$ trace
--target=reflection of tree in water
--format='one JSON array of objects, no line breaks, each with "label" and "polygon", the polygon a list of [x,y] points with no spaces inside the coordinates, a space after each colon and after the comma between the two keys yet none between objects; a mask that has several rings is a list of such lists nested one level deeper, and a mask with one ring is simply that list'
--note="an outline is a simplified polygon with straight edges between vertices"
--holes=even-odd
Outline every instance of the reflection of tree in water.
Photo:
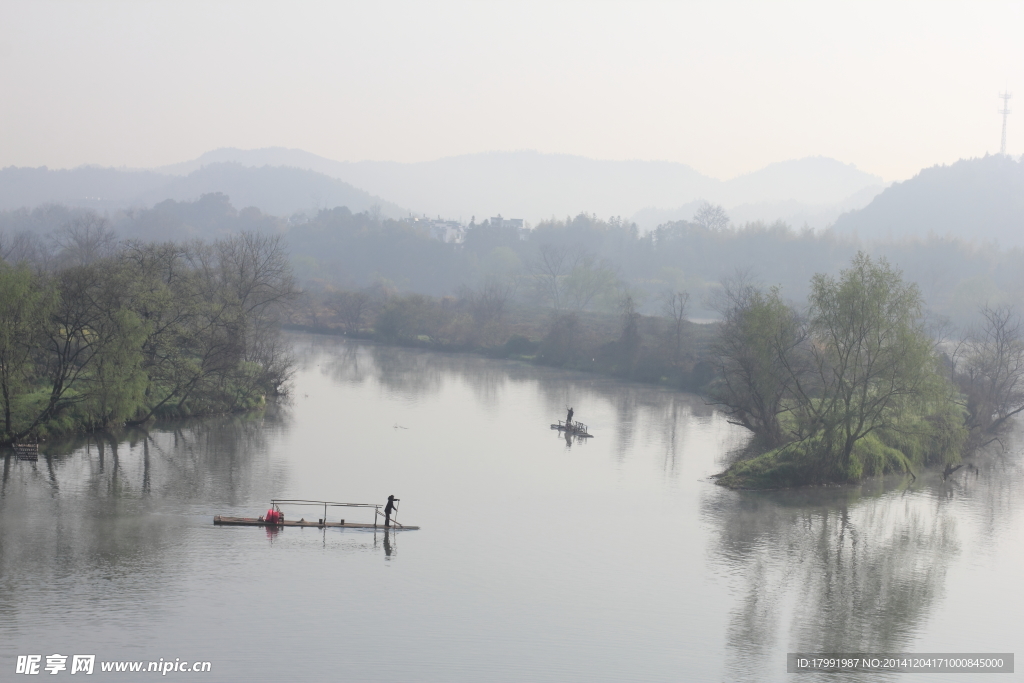
[{"label": "reflection of tree in water", "polygon": [[446,381],[461,380],[474,391],[481,405],[496,405],[502,389],[508,381],[516,381],[517,370],[521,373],[523,364],[463,355],[449,354],[335,339],[331,338],[330,343],[309,347],[306,362],[320,365],[322,371],[339,383],[361,384],[371,379],[388,391],[411,397],[422,398],[439,393]]},{"label": "reflection of tree in water", "polygon": [[743,580],[742,597],[732,615],[727,632],[730,680],[757,680],[765,670],[772,670],[787,651],[837,653],[904,652],[944,589],[947,567],[960,550],[956,521],[949,506],[934,507],[932,498],[921,493],[894,491],[867,493],[857,489],[821,489],[772,493],[735,493],[716,490],[704,513],[715,521],[713,558]]},{"label": "reflection of tree in water", "polygon": [[972,521],[979,527],[973,531],[984,549],[993,545],[999,540],[999,534],[1013,517],[1022,510],[1021,487],[1024,477],[1024,425],[1019,425],[1014,431],[1004,437],[1005,448],[995,443],[967,460],[968,464],[954,474],[938,488],[937,495],[945,501],[954,501],[971,498],[973,511]]},{"label": "reflection of tree in water", "polygon": [[566,407],[573,404],[577,409],[577,418],[586,423],[590,417],[610,406],[615,418],[616,457],[624,461],[637,445],[655,444],[665,452],[664,467],[666,472],[675,473],[679,464],[679,452],[692,419],[702,423],[711,420],[716,411],[697,396],[654,386],[638,384],[609,377],[462,354],[450,354],[373,344],[333,337],[322,337],[316,340],[296,335],[298,354],[307,365],[318,365],[323,372],[338,382],[360,384],[372,380],[387,390],[407,397],[422,398],[439,394],[446,382],[460,381],[472,389],[481,405],[497,405],[504,389],[511,384],[530,384],[535,385],[549,422],[564,418]]},{"label": "reflection of tree in water", "polygon": [[[119,434],[99,433],[46,444],[37,462],[19,462],[6,457],[0,493],[0,517],[5,521],[0,540],[0,574],[5,584],[0,593],[0,621],[8,622],[19,617],[19,596],[32,595],[32,604],[50,601],[38,593],[66,591],[70,580],[83,587],[83,610],[91,589],[96,591],[114,612],[120,605],[129,612],[146,602],[139,594],[150,595],[164,581],[175,580],[182,550],[192,526],[185,522],[193,505],[205,510],[269,499],[272,486],[281,483],[285,473],[272,471],[267,455],[266,430],[282,423],[282,415],[271,406],[265,413],[158,424],[150,429],[131,429]],[[117,595],[109,595],[105,581],[118,581]]]},{"label": "reflection of tree in water", "polygon": [[333,345],[329,347],[318,346],[315,353],[310,356],[309,364],[319,364],[322,372],[335,381],[344,384],[360,385],[377,375],[370,347],[358,343],[333,340]]},{"label": "reflection of tree in water", "polygon": [[398,393],[404,396],[422,397],[437,394],[441,389],[445,372],[444,361],[449,359],[438,354],[417,352],[391,347],[375,346],[370,348],[374,362],[376,378],[381,387],[388,391]]},{"label": "reflection of tree in water", "polygon": [[564,418],[565,404],[575,403],[577,418],[586,423],[588,415],[597,412],[597,407],[601,402],[611,407],[614,415],[616,445],[614,450],[619,460],[623,460],[638,446],[654,445],[665,452],[664,467],[666,472],[675,472],[678,465],[679,451],[691,420],[709,420],[715,411],[695,395],[598,376],[590,377],[576,373],[566,372],[560,376],[549,373],[539,384],[538,389],[549,413]]},{"label": "reflection of tree in water", "polygon": [[706,412],[709,408],[705,405],[696,403],[691,396],[674,396],[662,408],[659,421],[663,426],[663,435],[664,453],[663,468],[666,473],[675,474],[678,466],[679,445],[690,426],[690,419],[695,416],[694,410],[699,406]]},{"label": "reflection of tree in water", "polygon": [[263,502],[283,486],[286,470],[273,468],[267,457],[267,435],[285,426],[291,417],[287,408],[274,404],[259,414],[210,418],[176,426],[172,430],[154,432],[151,439],[152,455],[175,470],[176,475],[163,483],[163,494],[180,499],[206,500],[228,505],[242,504],[254,499]]}]

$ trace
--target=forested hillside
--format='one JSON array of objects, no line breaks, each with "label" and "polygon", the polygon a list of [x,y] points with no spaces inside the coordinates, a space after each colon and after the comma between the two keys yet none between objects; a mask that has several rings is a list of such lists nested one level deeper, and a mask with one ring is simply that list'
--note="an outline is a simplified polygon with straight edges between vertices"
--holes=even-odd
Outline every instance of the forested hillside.
[{"label": "forested hillside", "polygon": [[985,157],[959,161],[948,166],[936,166],[925,169],[909,180],[892,185],[876,197],[865,208],[844,214],[835,222],[834,230],[846,234],[856,234],[866,240],[888,240],[930,236],[949,237],[984,242],[996,242],[1005,246],[1024,246],[1024,163],[1007,155],[991,155]]}]

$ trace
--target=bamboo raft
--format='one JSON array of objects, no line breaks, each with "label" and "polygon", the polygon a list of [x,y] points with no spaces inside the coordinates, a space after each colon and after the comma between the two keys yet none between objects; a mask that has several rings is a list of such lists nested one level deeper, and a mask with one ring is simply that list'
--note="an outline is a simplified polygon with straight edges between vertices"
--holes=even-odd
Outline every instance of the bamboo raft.
[{"label": "bamboo raft", "polygon": [[[419,530],[418,526],[403,525],[397,522],[397,507],[388,527],[377,521],[382,517],[387,518],[381,509],[384,505],[374,504],[345,503],[300,499],[271,499],[271,509],[280,512],[280,505],[310,506],[323,507],[323,517],[313,521],[308,521],[303,518],[298,520],[289,520],[285,519],[270,521],[262,517],[236,517],[216,515],[213,521],[214,525],[245,526],[255,526],[277,528],[286,527],[315,528],[370,529]],[[336,522],[328,521],[328,511],[330,507],[363,508],[375,510],[373,523],[357,522],[346,522],[345,518]]]},{"label": "bamboo raft", "polygon": [[550,424],[551,429],[556,429],[560,431],[566,432],[571,435],[583,438],[593,438],[585,424],[577,421],[568,424],[561,420],[559,420],[557,424]]},{"label": "bamboo raft", "polygon": [[[285,520],[279,523],[267,522],[258,518],[235,517],[216,515],[214,519],[214,525],[248,526],[281,527],[341,528],[354,529],[384,529],[384,524],[347,522],[343,519],[339,522],[324,522],[320,520],[308,521],[303,519],[299,520]],[[417,530],[421,527],[398,524],[392,521],[391,530]]]}]

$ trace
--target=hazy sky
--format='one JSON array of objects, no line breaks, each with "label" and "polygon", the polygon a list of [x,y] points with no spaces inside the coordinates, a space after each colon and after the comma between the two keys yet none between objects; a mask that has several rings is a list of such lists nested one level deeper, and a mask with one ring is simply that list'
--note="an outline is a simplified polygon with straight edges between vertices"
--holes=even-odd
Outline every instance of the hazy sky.
[{"label": "hazy sky", "polygon": [[1024,3],[710,2],[599,3],[513,2],[57,2],[0,0],[0,165],[67,167],[83,164],[146,167],[182,161],[218,147],[296,147],[335,159],[416,161],[481,151],[531,149],[609,159],[657,159],[683,162],[722,179],[778,161],[813,155],[831,156],[892,180],[908,177],[923,167],[999,150],[999,92],[1008,89],[1019,94],[1009,125],[1009,152],[1024,153]]}]

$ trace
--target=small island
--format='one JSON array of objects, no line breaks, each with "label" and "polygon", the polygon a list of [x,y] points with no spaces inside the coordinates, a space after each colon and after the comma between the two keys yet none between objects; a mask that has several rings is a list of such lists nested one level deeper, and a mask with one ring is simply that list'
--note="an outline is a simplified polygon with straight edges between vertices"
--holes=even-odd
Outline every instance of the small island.
[{"label": "small island", "polygon": [[1010,308],[983,308],[983,326],[957,340],[944,339],[941,328],[928,330],[918,286],[904,281],[900,271],[861,252],[839,276],[814,275],[806,314],[783,301],[778,288],[764,290],[742,280],[729,284],[723,293],[723,321],[714,349],[719,373],[707,393],[734,423],[752,431],[751,457],[737,461],[716,477],[717,483],[735,489],[774,489],[808,485],[854,483],[868,476],[900,471],[912,475],[920,468],[935,466],[947,474],[961,466],[963,456],[997,439],[1012,417],[1024,409],[1024,344],[1020,321]]}]

